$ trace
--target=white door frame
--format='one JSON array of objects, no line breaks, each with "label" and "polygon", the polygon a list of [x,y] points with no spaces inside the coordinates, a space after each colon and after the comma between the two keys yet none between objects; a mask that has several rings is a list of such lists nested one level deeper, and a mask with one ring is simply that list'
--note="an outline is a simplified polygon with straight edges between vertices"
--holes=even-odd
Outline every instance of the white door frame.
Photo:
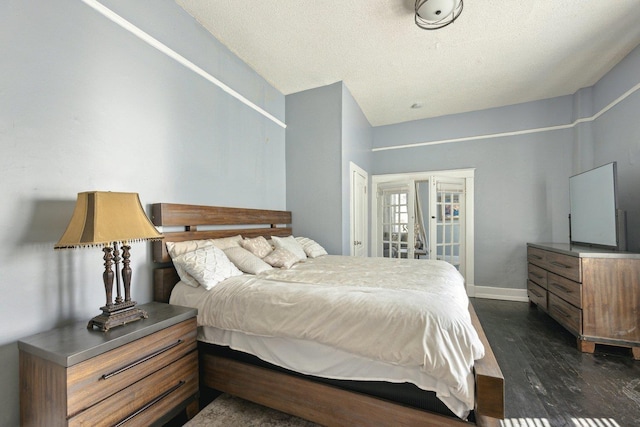
[{"label": "white door frame", "polygon": [[[368,220],[369,216],[368,211],[368,186],[369,176],[367,172],[354,163],[350,161],[350,200],[350,241],[349,239],[350,255],[352,256],[356,255],[354,247],[355,235],[356,226],[358,226],[357,221],[365,221],[362,225],[364,230],[361,242],[361,252],[365,257],[369,255],[368,238],[368,234],[369,227]],[[354,187],[355,182],[354,177],[354,173],[357,173],[363,176],[365,180],[364,195],[355,194]],[[364,200],[360,205],[365,212],[356,212],[356,197],[360,197],[363,196]]]},{"label": "white door frame", "polygon": [[[466,265],[465,278],[468,296],[474,296],[475,292],[474,277],[474,186],[475,168],[469,168],[467,169],[445,170],[410,173],[394,174],[372,175],[371,195],[372,207],[371,218],[372,230],[376,231],[380,212],[380,208],[377,197],[379,186],[385,183],[395,181],[426,181],[435,176],[465,178],[466,186],[465,246],[465,261]],[[371,236],[371,244],[374,249],[371,256],[381,256],[377,253],[378,247],[378,233],[372,231]]]}]

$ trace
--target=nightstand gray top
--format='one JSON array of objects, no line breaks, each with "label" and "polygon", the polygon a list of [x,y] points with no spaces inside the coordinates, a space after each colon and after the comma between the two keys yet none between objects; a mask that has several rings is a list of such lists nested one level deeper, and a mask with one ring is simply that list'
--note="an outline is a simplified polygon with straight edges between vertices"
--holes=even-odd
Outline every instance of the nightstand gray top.
[{"label": "nightstand gray top", "polygon": [[81,322],[37,334],[18,341],[19,350],[24,351],[63,366],[68,367],[76,364],[181,322],[197,315],[197,309],[155,302],[136,306],[148,312],[148,318],[135,321],[126,325],[116,327],[106,332],[102,332],[96,329],[87,329],[87,322]]}]

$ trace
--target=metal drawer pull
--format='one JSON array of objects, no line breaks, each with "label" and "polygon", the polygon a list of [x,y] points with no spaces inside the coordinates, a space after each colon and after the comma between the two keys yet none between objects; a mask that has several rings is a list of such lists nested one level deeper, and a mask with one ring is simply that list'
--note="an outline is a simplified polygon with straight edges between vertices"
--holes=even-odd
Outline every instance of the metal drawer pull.
[{"label": "metal drawer pull", "polygon": [[531,272],[530,274],[534,277],[539,279],[543,279],[543,276],[535,274],[536,273]]},{"label": "metal drawer pull", "polygon": [[530,254],[529,257],[530,258],[532,258],[537,260],[541,260],[544,259],[540,256],[534,254]]},{"label": "metal drawer pull", "polygon": [[185,384],[185,380],[181,380],[180,382],[148,403],[122,420],[113,427],[119,427],[123,425],[135,417],[160,401],[176,390],[180,387]]},{"label": "metal drawer pull", "polygon": [[573,293],[573,291],[572,290],[565,287],[555,282],[551,284],[554,285],[555,285],[556,288],[568,294]]},{"label": "metal drawer pull", "polygon": [[99,378],[105,380],[106,380],[138,365],[163,353],[177,346],[184,341],[180,338],[177,342],[173,343],[142,358],[137,360],[130,364],[116,370],[110,373],[104,374]]},{"label": "metal drawer pull", "polygon": [[559,262],[553,261],[555,262],[551,262],[552,265],[559,267],[569,269],[573,267],[566,265]]}]

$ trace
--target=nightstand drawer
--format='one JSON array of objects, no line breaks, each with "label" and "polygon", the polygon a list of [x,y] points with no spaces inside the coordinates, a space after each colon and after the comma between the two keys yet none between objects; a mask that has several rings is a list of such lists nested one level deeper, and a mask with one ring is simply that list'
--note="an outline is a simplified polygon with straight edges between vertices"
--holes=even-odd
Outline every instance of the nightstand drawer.
[{"label": "nightstand drawer", "polygon": [[548,293],[548,313],[566,328],[577,334],[582,334],[582,310],[570,304],[561,298],[552,293]]},{"label": "nightstand drawer", "polygon": [[67,416],[71,417],[100,401],[114,394],[163,367],[170,364],[190,352],[196,349],[196,318],[191,318],[182,322],[150,335],[70,367],[68,371],[67,393],[68,399]]},{"label": "nightstand drawer", "polygon": [[148,376],[89,408],[69,420],[69,426],[111,426],[115,425],[130,426],[147,426],[169,411],[198,392],[198,383],[197,350],[192,352],[162,369]]}]

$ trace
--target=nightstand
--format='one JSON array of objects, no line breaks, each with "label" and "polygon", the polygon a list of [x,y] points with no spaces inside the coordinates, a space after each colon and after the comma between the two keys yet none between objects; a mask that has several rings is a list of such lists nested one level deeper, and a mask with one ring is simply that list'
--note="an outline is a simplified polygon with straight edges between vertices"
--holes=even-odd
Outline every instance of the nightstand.
[{"label": "nightstand", "polygon": [[97,426],[101,425],[138,426],[161,425],[186,408],[192,416],[198,410],[198,363],[196,337],[196,309],[154,302],[140,306],[150,317],[104,332],[87,329],[86,321],[34,335],[19,341],[20,391],[21,422],[23,426]]}]

